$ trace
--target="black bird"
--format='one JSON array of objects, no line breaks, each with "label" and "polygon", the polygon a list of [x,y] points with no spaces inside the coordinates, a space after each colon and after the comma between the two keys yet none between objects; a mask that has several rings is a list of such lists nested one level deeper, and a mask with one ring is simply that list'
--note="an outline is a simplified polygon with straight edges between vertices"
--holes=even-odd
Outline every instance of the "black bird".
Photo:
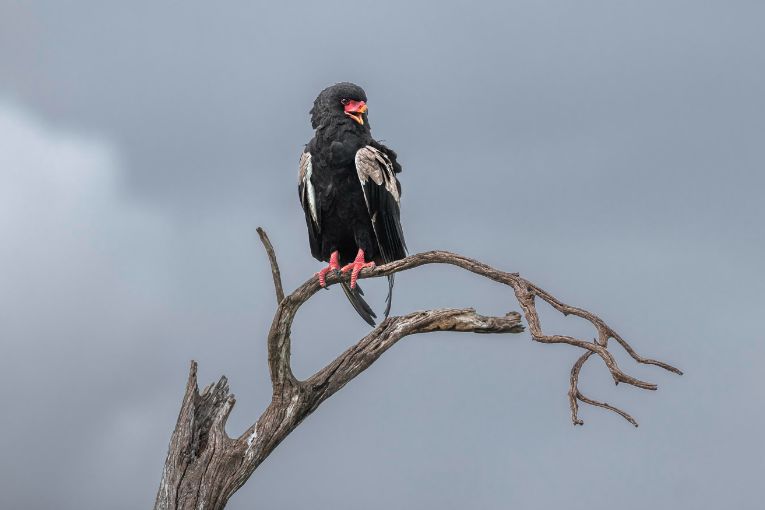
[{"label": "black bird", "polygon": [[[316,99],[310,113],[315,135],[306,146],[300,160],[299,179],[299,196],[305,215],[312,255],[318,260],[328,262],[328,266],[317,273],[321,285],[325,287],[325,275],[330,271],[351,272],[350,282],[342,285],[348,299],[362,318],[373,326],[376,315],[364,300],[356,281],[361,269],[400,259],[406,256],[406,248],[400,220],[399,206],[401,186],[395,174],[402,171],[395,152],[372,138],[367,113],[367,98],[363,88],[346,82],[333,85],[323,90]],[[385,313],[386,318],[390,310],[394,277],[389,275],[389,288]]]}]

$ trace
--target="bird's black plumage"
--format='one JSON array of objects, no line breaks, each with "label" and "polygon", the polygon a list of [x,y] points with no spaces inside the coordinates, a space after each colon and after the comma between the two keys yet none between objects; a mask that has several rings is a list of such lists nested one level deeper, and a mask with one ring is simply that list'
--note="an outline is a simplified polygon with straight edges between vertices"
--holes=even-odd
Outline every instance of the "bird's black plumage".
[{"label": "bird's black plumage", "polygon": [[[310,113],[315,135],[307,145],[300,159],[299,194],[305,214],[312,255],[318,260],[329,261],[332,253],[337,250],[341,265],[353,262],[359,249],[363,250],[366,260],[380,264],[406,257],[406,248],[400,221],[399,205],[401,186],[395,174],[402,171],[395,152],[372,138],[366,110],[366,95],[361,87],[351,83],[339,83],[323,90],[316,99]],[[363,318],[372,325],[374,314],[356,289],[351,289],[347,284],[343,286],[351,302]],[[391,276],[385,316],[389,312],[393,280]],[[348,114],[349,105],[361,105],[354,115]]]}]

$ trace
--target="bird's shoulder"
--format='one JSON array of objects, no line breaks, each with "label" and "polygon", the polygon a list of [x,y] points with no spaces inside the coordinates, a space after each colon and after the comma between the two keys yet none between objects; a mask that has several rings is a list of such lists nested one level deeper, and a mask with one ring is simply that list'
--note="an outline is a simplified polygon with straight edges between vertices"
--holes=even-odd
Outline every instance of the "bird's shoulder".
[{"label": "bird's shoulder", "polygon": [[378,186],[383,186],[396,202],[400,201],[401,187],[400,183],[395,174],[397,164],[399,173],[401,171],[400,166],[395,160],[395,152],[392,157],[388,155],[388,151],[384,151],[371,145],[367,145],[356,152],[355,163],[358,177],[364,189],[368,192],[367,187],[367,183],[371,181]]},{"label": "bird's shoulder", "polygon": [[373,139],[369,142],[368,146],[382,153],[390,160],[392,167],[393,173],[399,173],[403,170],[398,160],[398,156],[396,152],[382,143]]}]

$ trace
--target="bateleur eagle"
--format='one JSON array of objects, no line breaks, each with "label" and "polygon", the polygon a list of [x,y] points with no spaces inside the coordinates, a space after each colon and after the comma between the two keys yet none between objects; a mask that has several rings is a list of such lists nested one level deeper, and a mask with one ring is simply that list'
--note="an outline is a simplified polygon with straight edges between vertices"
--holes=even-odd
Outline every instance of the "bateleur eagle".
[{"label": "bateleur eagle", "polygon": [[[360,316],[370,325],[374,325],[375,313],[362,297],[363,293],[357,283],[358,274],[363,268],[400,259],[406,256],[406,247],[400,220],[401,185],[395,175],[402,171],[395,152],[372,138],[368,118],[366,94],[361,87],[347,82],[333,85],[325,89],[318,95],[310,112],[314,135],[301,155],[299,167],[299,198],[305,214],[311,252],[315,258],[330,264],[317,273],[320,284],[325,287],[325,275],[330,271],[350,272],[350,279],[341,283],[345,294]],[[394,278],[391,274],[385,312],[386,318],[390,310]]]}]

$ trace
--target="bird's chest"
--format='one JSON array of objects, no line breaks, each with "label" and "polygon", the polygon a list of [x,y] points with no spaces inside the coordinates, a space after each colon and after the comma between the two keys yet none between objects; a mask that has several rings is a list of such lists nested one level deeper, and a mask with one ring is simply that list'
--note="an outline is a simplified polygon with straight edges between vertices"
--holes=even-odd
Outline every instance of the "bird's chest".
[{"label": "bird's chest", "polygon": [[314,169],[312,181],[317,193],[324,199],[333,203],[340,202],[346,202],[357,195],[362,197],[362,190],[355,167],[345,166],[344,167],[328,168],[322,169],[321,167]]},{"label": "bird's chest", "polygon": [[354,163],[339,165],[332,165],[327,161],[318,161],[313,170],[312,181],[316,194],[319,198],[323,215],[327,219],[334,217],[346,220],[366,212],[363,192]]}]

